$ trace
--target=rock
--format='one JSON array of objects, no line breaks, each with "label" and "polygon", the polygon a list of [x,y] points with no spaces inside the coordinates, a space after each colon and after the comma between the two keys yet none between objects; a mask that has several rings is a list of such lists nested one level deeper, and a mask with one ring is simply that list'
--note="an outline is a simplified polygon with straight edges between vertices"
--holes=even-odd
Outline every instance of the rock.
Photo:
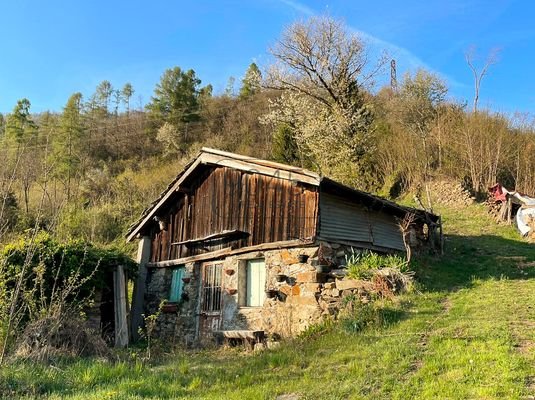
[{"label": "rock", "polygon": [[360,280],[350,279],[337,279],[336,282],[336,288],[340,290],[355,289],[364,288],[368,288],[372,286],[371,282],[364,281]]},{"label": "rock", "polygon": [[323,289],[332,289],[336,287],[336,286],[335,282],[326,282],[328,283],[324,283],[323,287],[325,288]]},{"label": "rock", "polygon": [[319,282],[319,273],[310,271],[311,272],[306,272],[298,273],[296,279],[296,281],[300,283],[309,282]]},{"label": "rock", "polygon": [[281,259],[284,264],[289,265],[298,263],[298,259],[297,254],[293,254],[288,250],[282,250],[280,254]]},{"label": "rock", "polygon": [[332,269],[330,273],[333,276],[340,279],[346,276],[347,272],[347,269]]},{"label": "rock", "polygon": [[314,296],[299,296],[297,297],[288,297],[287,300],[288,303],[293,304],[307,306],[314,306],[318,307],[319,306],[318,302]]},{"label": "rock", "polygon": [[305,283],[303,286],[304,291],[307,292],[314,294],[320,291],[320,284],[318,283]]},{"label": "rock", "polygon": [[273,341],[271,340],[266,343],[266,347],[271,350],[271,349],[275,349],[280,347],[281,343],[277,341]]},{"label": "rock", "polygon": [[296,285],[293,286],[285,285],[281,287],[280,286],[279,291],[283,293],[287,296],[299,296],[300,294],[300,286]]}]

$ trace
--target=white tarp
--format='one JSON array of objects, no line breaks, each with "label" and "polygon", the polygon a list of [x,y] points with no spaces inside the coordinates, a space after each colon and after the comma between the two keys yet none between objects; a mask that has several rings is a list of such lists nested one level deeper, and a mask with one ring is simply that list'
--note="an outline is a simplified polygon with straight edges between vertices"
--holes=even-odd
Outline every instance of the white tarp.
[{"label": "white tarp", "polygon": [[523,237],[525,236],[530,232],[532,228],[528,224],[531,218],[535,218],[535,198],[519,194],[518,192],[509,192],[509,194],[518,200],[522,205],[518,211],[516,216],[516,220],[517,226]]}]

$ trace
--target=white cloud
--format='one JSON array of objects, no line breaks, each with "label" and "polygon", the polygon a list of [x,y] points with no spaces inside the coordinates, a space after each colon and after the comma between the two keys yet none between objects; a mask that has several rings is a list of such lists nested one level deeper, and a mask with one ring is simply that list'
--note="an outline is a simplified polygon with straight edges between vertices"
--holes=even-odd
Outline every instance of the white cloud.
[{"label": "white cloud", "polygon": [[[434,69],[409,50],[408,49],[377,37],[371,34],[348,25],[350,30],[360,37],[371,47],[372,51],[382,52],[386,51],[389,56],[395,59],[402,70],[414,70],[421,68],[434,73],[446,80],[452,87],[466,87],[466,85],[443,73]],[[306,5],[294,0],[278,0],[282,3],[300,13],[310,16],[316,15],[315,11]]]},{"label": "white cloud", "polygon": [[301,3],[291,0],[280,0],[281,2],[299,12],[310,16],[315,14],[315,12],[309,7]]}]

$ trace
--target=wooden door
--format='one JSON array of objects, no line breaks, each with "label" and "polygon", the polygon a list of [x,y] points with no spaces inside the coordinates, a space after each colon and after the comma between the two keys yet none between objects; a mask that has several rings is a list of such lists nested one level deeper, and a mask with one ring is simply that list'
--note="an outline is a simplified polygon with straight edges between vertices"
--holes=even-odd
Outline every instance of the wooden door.
[{"label": "wooden door", "polygon": [[219,330],[221,325],[222,295],[222,268],[223,264],[219,262],[202,263],[201,295],[199,332],[202,343],[213,339],[213,332]]}]

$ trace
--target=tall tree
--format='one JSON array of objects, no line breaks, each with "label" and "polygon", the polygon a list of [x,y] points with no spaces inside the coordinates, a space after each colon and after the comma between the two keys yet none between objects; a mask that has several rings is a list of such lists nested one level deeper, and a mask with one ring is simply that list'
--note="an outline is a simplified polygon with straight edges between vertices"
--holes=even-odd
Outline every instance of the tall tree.
[{"label": "tall tree", "polygon": [[193,70],[183,71],[179,66],[165,71],[155,89],[151,102],[146,107],[160,126],[164,123],[168,124],[165,129],[165,133],[175,132],[176,136],[173,143],[180,143],[180,149],[184,151],[190,140],[191,125],[200,120],[200,104],[199,97],[202,91],[200,88],[201,80],[197,78]]},{"label": "tall tree", "polygon": [[0,137],[4,137],[3,136],[5,132],[5,119],[2,113],[0,113]]},{"label": "tall tree", "polygon": [[6,135],[7,139],[19,144],[26,141],[36,134],[36,126],[30,115],[30,110],[31,104],[29,100],[25,98],[17,101],[12,113],[7,117],[6,124]]},{"label": "tall tree", "polygon": [[135,91],[134,91],[133,87],[130,83],[126,83],[123,87],[121,92],[122,94],[122,98],[125,105],[126,113],[128,116],[130,112],[130,102],[133,95]]},{"label": "tall tree", "polygon": [[36,146],[37,132],[37,127],[30,114],[31,102],[25,98],[18,101],[11,114],[7,116],[6,125],[6,143],[8,151],[6,163],[10,165],[10,170],[13,170],[18,178],[22,188],[26,212],[29,212],[29,202],[30,188],[32,183],[36,178],[34,157],[31,148]]},{"label": "tall tree", "polygon": [[406,74],[400,89],[396,104],[401,124],[408,129],[408,131],[415,135],[420,145],[414,148],[415,156],[415,161],[422,173],[421,177],[426,188],[429,205],[431,209],[429,190],[427,185],[430,171],[431,161],[437,152],[431,151],[429,144],[429,137],[433,128],[436,123],[440,106],[444,103],[447,92],[447,86],[440,78],[433,74],[421,69],[413,76]]},{"label": "tall tree", "polygon": [[479,71],[475,64],[476,58],[476,50],[474,46],[471,46],[465,53],[465,58],[468,65],[473,75],[474,83],[474,91],[473,108],[473,112],[477,112],[480,92],[481,83],[484,76],[486,76],[490,67],[498,62],[499,55],[500,49],[496,48],[491,50],[488,56],[480,70]]},{"label": "tall tree", "polygon": [[71,197],[71,183],[73,178],[78,178],[82,162],[82,141],[85,131],[85,127],[82,114],[82,94],[78,92],[72,95],[67,102],[60,119],[60,129],[54,144],[54,151],[53,155],[56,165],[56,177],[65,177],[65,184],[67,200],[69,201]]},{"label": "tall tree", "polygon": [[[269,71],[267,79],[267,86],[282,91],[283,95],[274,105],[268,119],[277,127],[282,123],[294,126],[296,139],[301,153],[315,162],[317,169],[347,183],[365,188],[371,184],[366,170],[370,167],[374,149],[373,113],[366,101],[366,90],[380,67],[386,62],[380,58],[375,66],[369,63],[366,50],[362,40],[346,28],[342,22],[326,17],[314,17],[305,22],[294,23],[284,31],[279,41],[271,51],[276,61]],[[345,163],[340,163],[340,159],[344,159]]]},{"label": "tall tree", "polygon": [[262,75],[260,70],[257,65],[253,61],[249,66],[242,81],[242,85],[239,93],[239,97],[243,99],[249,97],[253,95],[259,91],[261,87]]},{"label": "tall tree", "polygon": [[114,90],[112,85],[109,81],[105,80],[96,87],[95,97],[100,107],[107,113],[109,112],[109,106]]}]

